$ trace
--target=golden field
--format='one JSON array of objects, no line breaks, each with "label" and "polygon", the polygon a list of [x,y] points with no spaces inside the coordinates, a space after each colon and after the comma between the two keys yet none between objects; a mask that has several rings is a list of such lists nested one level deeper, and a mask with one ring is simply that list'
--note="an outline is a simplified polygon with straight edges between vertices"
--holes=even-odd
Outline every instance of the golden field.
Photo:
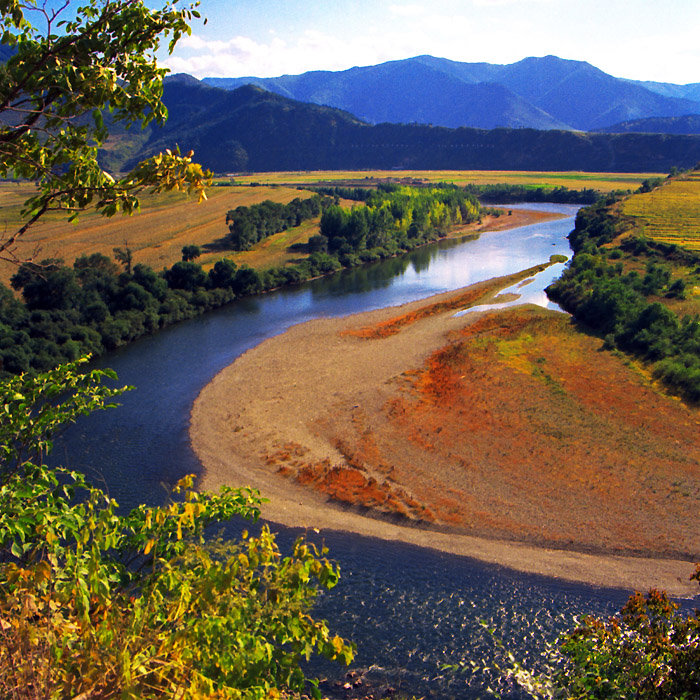
[{"label": "golden field", "polygon": [[[57,216],[49,218],[27,232],[15,250],[20,259],[62,258],[68,265],[81,254],[102,253],[112,258],[112,248],[129,246],[133,253],[133,262],[146,264],[157,270],[171,266],[181,258],[181,250],[184,245],[193,244],[203,246],[214,243],[229,233],[225,219],[228,210],[259,203],[265,200],[286,203],[297,197],[307,197],[312,193],[281,187],[212,187],[207,190],[208,200],[199,204],[193,199],[177,193],[169,193],[143,198],[141,211],[133,216],[118,216],[109,219],[95,213],[87,212],[74,225]],[[30,186],[4,182],[0,187],[0,203],[3,231],[7,235],[18,227],[21,203],[31,194]],[[224,257],[223,251],[205,250],[198,262],[205,265]],[[3,261],[0,265],[0,280],[6,283],[16,267]]]},{"label": "golden field", "polygon": [[566,187],[570,189],[592,188],[606,193],[615,190],[636,189],[644,180],[656,176],[648,173],[597,173],[575,172],[519,171],[462,171],[446,170],[426,171],[406,170],[364,171],[307,171],[258,173],[234,175],[232,179],[239,184],[248,184],[252,182],[268,184],[308,184],[322,182],[330,184],[355,181],[360,184],[362,180],[390,179],[395,180],[418,180],[422,182],[447,182],[463,186],[469,184],[505,184],[538,187]]},{"label": "golden field", "polygon": [[662,187],[647,193],[633,195],[623,202],[621,212],[631,221],[634,232],[660,242],[677,244],[690,249],[700,251],[700,172],[696,171],[667,183]]},{"label": "golden field", "polygon": [[[129,246],[133,254],[133,262],[146,264],[157,270],[171,266],[180,259],[182,246],[192,244],[203,247],[203,254],[197,261],[206,268],[223,257],[261,269],[284,264],[299,257],[293,245],[303,244],[318,231],[318,219],[260,242],[252,251],[233,253],[215,245],[228,233],[225,220],[226,212],[239,206],[249,206],[267,200],[283,203],[311,194],[295,187],[320,183],[337,184],[388,179],[405,181],[450,182],[460,185],[501,183],[553,187],[561,186],[573,189],[591,188],[601,191],[636,188],[649,174],[624,174],[494,171],[317,171],[313,172],[256,173],[232,177],[236,186],[212,186],[207,190],[208,201],[198,204],[183,195],[171,193],[142,198],[142,211],[130,217],[119,216],[109,219],[87,211],[73,224],[54,213],[28,231],[15,249],[19,260],[32,259],[61,258],[68,264],[82,254],[102,253],[112,258],[113,248]],[[20,211],[23,201],[32,194],[32,185],[6,182],[0,184],[1,235],[9,236],[21,225]],[[16,269],[15,265],[0,261],[0,281],[6,284]],[[219,179],[217,184],[230,185],[229,179]]]}]

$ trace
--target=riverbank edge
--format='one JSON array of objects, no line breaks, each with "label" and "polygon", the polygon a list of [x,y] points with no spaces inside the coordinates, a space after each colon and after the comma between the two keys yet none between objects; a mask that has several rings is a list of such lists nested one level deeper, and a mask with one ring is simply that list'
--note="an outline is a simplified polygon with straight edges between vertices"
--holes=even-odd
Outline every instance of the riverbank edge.
[{"label": "riverbank edge", "polygon": [[[201,488],[212,491],[223,485],[248,485],[259,489],[270,501],[263,506],[262,520],[293,528],[304,528],[320,532],[339,531],[416,545],[505,567],[522,572],[601,587],[644,591],[658,587],[677,597],[694,597],[698,588],[688,579],[694,568],[694,562],[670,558],[588,553],[572,549],[554,549],[521,542],[500,540],[446,532],[374,518],[329,502],[325,497],[279,476],[270,468],[252,466],[251,461],[259,460],[259,455],[227,453],[223,436],[229,430],[232,407],[226,405],[223,397],[234,395],[237,391],[231,380],[238,373],[273,366],[276,378],[283,367],[288,338],[302,344],[310,332],[323,333],[330,337],[350,328],[377,322],[401,312],[407,312],[438,300],[442,301],[465,293],[462,289],[407,304],[333,319],[321,319],[300,324],[246,352],[231,365],[220,372],[202,391],[193,405],[190,420],[190,436],[193,449],[202,463]],[[493,285],[493,279],[470,287]],[[253,444],[262,443],[263,435],[253,438]],[[304,408],[300,405],[298,413],[303,414]]]}]

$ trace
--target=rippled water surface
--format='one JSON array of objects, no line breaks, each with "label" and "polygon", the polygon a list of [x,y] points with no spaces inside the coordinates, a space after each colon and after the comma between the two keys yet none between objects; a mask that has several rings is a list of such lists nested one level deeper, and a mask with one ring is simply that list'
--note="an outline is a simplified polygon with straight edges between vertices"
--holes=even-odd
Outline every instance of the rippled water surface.
[{"label": "rippled water surface", "polygon": [[[457,244],[453,240],[419,250],[408,256],[349,271],[296,288],[242,301],[137,342],[102,361],[117,371],[122,382],[135,385],[136,390],[124,396],[121,408],[94,414],[70,429],[56,447],[57,458],[85,470],[95,482],[103,483],[123,506],[163,501],[164,485],[201,468],[190,449],[187,431],[190,407],[198,392],[216,373],[249,348],[296,323],[316,317],[342,315],[406,302],[549,261],[550,254],[571,254],[565,237],[572,228],[576,206],[540,205],[567,214],[567,218],[507,231],[484,234],[478,239]],[[489,664],[501,639],[521,658],[536,658],[547,639],[552,639],[577,612],[613,612],[628,597],[625,592],[569,585],[407,545],[333,532],[324,538],[342,569],[341,583],[319,601],[319,612],[329,620],[331,628],[358,643],[357,667],[371,668],[369,675],[414,692],[442,697],[483,697],[485,687],[493,680],[491,672],[459,673],[442,667],[468,660]],[[526,286],[530,298],[548,304],[541,290],[549,280],[544,277]],[[297,533],[281,529],[280,541],[287,545]],[[549,278],[559,275],[563,265],[550,267]],[[342,677],[343,670],[316,668]],[[480,620],[495,630],[491,636]]]}]

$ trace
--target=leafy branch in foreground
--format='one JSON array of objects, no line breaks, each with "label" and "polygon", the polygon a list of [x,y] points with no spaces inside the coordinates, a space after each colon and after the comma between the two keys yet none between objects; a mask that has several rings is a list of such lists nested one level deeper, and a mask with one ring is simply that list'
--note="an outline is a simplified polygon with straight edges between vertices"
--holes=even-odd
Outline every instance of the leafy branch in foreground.
[{"label": "leafy branch in foreground", "polygon": [[101,380],[114,375],[97,370],[81,376],[75,363],[37,377],[20,376],[0,385],[3,443],[0,495],[0,696],[5,697],[157,698],[262,698],[309,690],[299,662],[315,653],[350,663],[354,650],[346,641],[330,633],[325,622],[315,620],[308,614],[319,588],[331,588],[338,579],[338,568],[311,544],[299,539],[290,555],[282,558],[273,536],[265,526],[257,537],[244,533],[239,542],[206,542],[207,527],[240,516],[256,521],[262,499],[255,490],[223,488],[217,495],[193,491],[191,476],[175,485],[176,500],[159,507],[141,506],[122,516],[115,501],[87,482],[82,474],[63,468],[48,468],[42,464],[56,430],[79,415],[108,405],[110,398],[124,390],[102,387]]},{"label": "leafy branch in foreground", "polygon": [[[505,651],[506,662],[501,669],[503,679],[516,685],[534,698],[560,699],[641,700],[689,700],[700,697],[700,609],[687,613],[679,611],[679,607],[665,592],[651,589],[646,595],[637,592],[631,596],[619,615],[604,619],[593,616],[584,616],[574,629],[563,634],[554,647],[550,647],[545,670],[537,672],[517,662],[512,653]],[[700,563],[691,578],[700,582]]]},{"label": "leafy branch in foreground", "polygon": [[21,213],[23,222],[16,231],[6,231],[0,239],[0,258],[15,261],[15,244],[26,231],[50,211],[65,212],[73,219],[89,205],[109,217],[120,211],[129,214],[138,209],[140,193],[174,189],[197,193],[201,201],[210,176],[191,160],[192,152],[182,156],[177,148],[148,159],[117,179],[102,169],[98,161],[98,149],[108,137],[106,113],[113,122],[122,122],[127,126],[162,123],[168,115],[162,101],[162,79],[167,70],[157,67],[155,54],[164,38],[169,38],[170,52],[181,35],[190,33],[189,21],[200,16],[194,6],[179,9],[173,2],[158,10],[151,10],[140,0],[87,0],[77,8],[68,0],[57,10],[37,0],[0,0],[0,42],[13,53],[0,67],[0,176],[24,179],[37,184],[36,193],[27,200]]}]

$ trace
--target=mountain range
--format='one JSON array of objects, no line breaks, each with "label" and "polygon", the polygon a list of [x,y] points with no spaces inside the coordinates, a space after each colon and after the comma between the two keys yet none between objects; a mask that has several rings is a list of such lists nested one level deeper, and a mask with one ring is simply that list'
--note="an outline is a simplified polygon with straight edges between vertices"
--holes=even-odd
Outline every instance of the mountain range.
[{"label": "mountain range", "polygon": [[119,132],[118,125],[102,154],[104,168],[119,171],[158,151],[180,144],[184,150],[194,149],[196,159],[214,172],[346,169],[403,169],[578,170],[628,172],[668,172],[672,167],[689,168],[700,162],[700,136],[626,133],[595,133],[569,130],[518,128],[477,129],[464,127],[452,128],[419,124],[370,124],[343,110],[290,99],[250,84],[230,91],[209,86],[188,75],[177,75],[165,81],[163,99],[169,114],[167,122],[159,127],[151,125],[144,131]]},{"label": "mountain range", "polygon": [[416,57],[341,71],[315,71],[272,78],[243,77],[237,78],[205,78],[203,82],[211,86],[229,89],[252,84],[291,99],[341,109],[368,123],[429,124],[454,128],[464,126],[488,129],[499,127],[593,131],[635,120],[700,114],[700,83],[681,85],[616,78],[585,62],[558,58],[554,56],[530,57],[511,64],[467,63],[429,56]]}]

